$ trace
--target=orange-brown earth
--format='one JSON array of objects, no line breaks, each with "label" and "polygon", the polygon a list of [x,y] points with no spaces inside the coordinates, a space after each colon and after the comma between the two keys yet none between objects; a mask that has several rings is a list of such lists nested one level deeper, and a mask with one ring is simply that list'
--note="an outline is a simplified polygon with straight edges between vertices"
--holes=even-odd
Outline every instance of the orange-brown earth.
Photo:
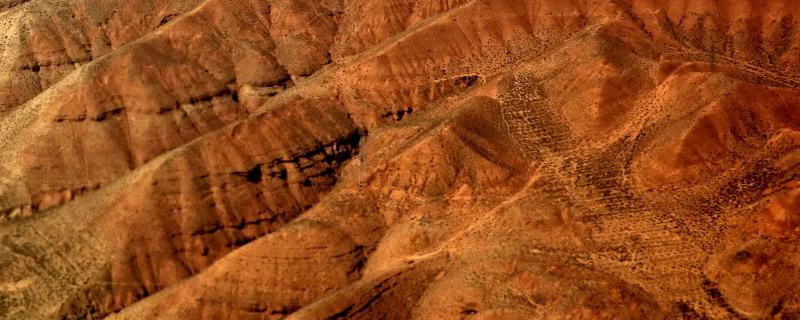
[{"label": "orange-brown earth", "polygon": [[800,319],[800,2],[791,0],[141,0],[0,0],[0,319]]}]

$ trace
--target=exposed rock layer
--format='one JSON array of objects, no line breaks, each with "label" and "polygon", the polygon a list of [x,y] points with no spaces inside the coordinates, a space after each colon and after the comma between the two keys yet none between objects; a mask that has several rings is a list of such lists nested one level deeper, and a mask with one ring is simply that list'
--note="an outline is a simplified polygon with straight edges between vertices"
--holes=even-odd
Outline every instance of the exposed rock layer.
[{"label": "exposed rock layer", "polygon": [[660,1],[654,0],[532,1],[339,1],[236,0],[166,1],[33,0],[0,2],[0,285],[0,319],[503,319],[558,318],[605,319],[792,318],[800,315],[798,229],[800,150],[799,4],[794,1]]}]

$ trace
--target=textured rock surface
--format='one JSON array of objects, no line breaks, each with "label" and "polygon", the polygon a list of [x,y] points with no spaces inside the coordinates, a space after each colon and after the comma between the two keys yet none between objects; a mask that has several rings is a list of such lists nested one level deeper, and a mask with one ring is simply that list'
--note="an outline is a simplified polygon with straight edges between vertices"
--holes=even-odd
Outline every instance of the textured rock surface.
[{"label": "textured rock surface", "polygon": [[796,1],[616,0],[582,1],[528,0],[379,0],[212,0],[198,1],[0,0],[0,319],[792,319],[800,316],[800,182],[800,5]]}]

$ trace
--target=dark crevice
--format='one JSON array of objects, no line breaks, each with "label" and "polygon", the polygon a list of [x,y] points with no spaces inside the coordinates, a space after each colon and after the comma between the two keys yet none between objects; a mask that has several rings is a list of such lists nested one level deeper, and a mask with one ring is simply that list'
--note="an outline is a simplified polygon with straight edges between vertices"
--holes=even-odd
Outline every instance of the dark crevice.
[{"label": "dark crevice", "polygon": [[82,122],[88,120],[99,122],[106,120],[110,117],[122,115],[121,114],[126,110],[122,107],[116,107],[111,110],[107,111],[94,115],[90,117],[85,114],[81,114],[77,116],[69,118],[70,117],[61,116],[54,119],[58,123],[67,121],[68,122]]},{"label": "dark crevice", "polygon": [[[193,237],[213,234],[221,231],[227,229],[236,229],[241,230],[249,226],[255,225],[259,225],[265,222],[269,222],[271,223],[276,221],[281,217],[278,215],[273,215],[268,217],[257,219],[249,221],[243,221],[236,224],[230,225],[217,225],[211,228],[204,230],[196,230],[188,234],[180,233],[172,235],[174,237],[185,236],[189,236]],[[250,242],[248,241],[239,244],[237,247]]]},{"label": "dark crevice", "polygon": [[386,282],[382,282],[373,289],[378,289],[378,292],[361,306],[361,307],[353,312],[353,314],[357,314],[367,310],[370,306],[378,301],[397,284],[392,284],[385,287]]},{"label": "dark crevice", "polygon": [[738,251],[734,256],[734,261],[739,262],[743,262],[747,260],[751,257],[751,253],[745,250],[741,250],[743,251]]},{"label": "dark crevice", "polygon": [[366,257],[364,253],[364,247],[360,245],[359,245],[351,252],[358,256],[358,259],[351,270],[347,273],[350,275],[360,275],[363,270],[365,266],[365,263]]},{"label": "dark crevice", "polygon": [[[157,112],[138,112],[141,114],[164,114],[178,110],[180,110],[182,104],[196,104],[204,102],[210,103],[215,98],[222,97],[230,95],[235,102],[238,101],[238,96],[235,91],[226,88],[215,93],[211,94],[194,97],[190,97],[187,103],[181,103],[179,102],[173,105],[160,107]],[[123,107],[116,107],[114,109],[91,116],[84,114],[70,117],[66,116],[60,116],[54,119],[57,122],[80,122],[90,120],[99,122],[109,119],[110,116],[116,116],[122,114],[126,109]]]},{"label": "dark crevice", "polygon": [[774,317],[778,315],[782,310],[784,305],[784,299],[781,299],[774,305],[770,312],[770,316]]},{"label": "dark crevice", "polygon": [[286,181],[288,176],[288,171],[284,168],[282,169],[274,176],[284,181]]},{"label": "dark crevice", "polygon": [[299,181],[304,186],[312,186],[314,178],[336,177],[339,167],[358,153],[358,148],[365,133],[359,129],[354,131],[338,140],[329,143],[321,144],[305,152],[286,158],[277,159],[268,163],[261,163],[256,165],[251,169],[244,172],[239,171],[231,173],[233,174],[242,177],[253,183],[260,183],[265,176],[285,181],[289,181],[289,174],[286,165],[297,167],[301,173],[312,168],[322,168],[316,172],[303,175],[301,180],[294,180],[295,182]]},{"label": "dark crevice", "polygon": [[453,80],[454,85],[459,88],[462,89],[466,89],[471,87],[479,83],[482,79],[480,76],[476,75],[467,75],[469,76],[464,76],[458,77]]},{"label": "dark crevice", "polygon": [[468,308],[461,311],[461,314],[465,316],[471,316],[477,314],[478,312],[477,310],[469,308]]},{"label": "dark crevice", "polygon": [[330,143],[317,145],[317,147],[292,157],[279,159],[273,162],[273,165],[291,163],[299,163],[301,159],[313,159],[318,155],[323,155],[323,158],[317,161],[314,161],[306,165],[297,165],[301,170],[312,167],[319,162],[324,162],[330,164],[340,164],[349,159],[356,154],[362,138],[365,136],[364,131],[359,130],[355,130],[339,140]]},{"label": "dark crevice", "polygon": [[168,23],[177,17],[179,16],[176,14],[170,14],[168,15],[163,17],[159,23],[159,26],[162,26]]},{"label": "dark crevice", "polygon": [[381,114],[381,118],[386,119],[390,119],[396,121],[400,121],[404,119],[406,115],[409,115],[413,113],[414,109],[413,107],[408,107],[408,108],[395,111],[391,111]]},{"label": "dark crevice", "polygon": [[[232,174],[242,177],[251,183],[261,183],[266,175],[286,181],[288,177],[288,170],[282,167],[291,162],[301,168],[300,172],[313,167],[321,167],[322,169],[315,173],[303,175],[301,184],[305,187],[310,187],[314,185],[313,181],[317,178],[327,179],[326,185],[332,186],[336,183],[338,170],[342,164],[358,153],[358,149],[363,133],[359,130],[355,130],[343,138],[329,143],[323,144],[301,155],[297,155],[288,159],[279,159],[268,163],[258,164],[246,172],[233,172]],[[245,221],[232,225],[217,225],[205,230],[197,230],[187,235],[192,236],[206,235],[233,228],[241,230],[250,225],[259,225],[265,222],[273,223],[287,215],[283,213],[274,213],[267,217],[249,221]],[[325,154],[321,159],[304,167],[297,165],[300,158],[314,158],[320,154]],[[173,236],[181,236],[185,234],[177,234]]]},{"label": "dark crevice", "polygon": [[685,301],[680,301],[676,303],[677,311],[685,318],[692,319],[696,319],[701,318],[700,316],[690,304]]},{"label": "dark crevice", "polygon": [[247,181],[253,183],[260,183],[262,180],[262,171],[260,166],[255,166],[255,167],[248,171],[247,170],[246,177]]},{"label": "dark crevice", "polygon": [[[475,86],[483,83],[484,79],[479,75],[472,74],[450,78],[442,79],[419,86],[420,91],[432,90],[434,92],[444,92],[439,98],[432,99],[429,103],[444,97],[455,95],[463,92]],[[406,115],[412,114],[415,110],[413,106],[409,106],[403,109],[390,111],[380,114],[380,117],[385,120],[389,120],[400,121],[404,119]]]},{"label": "dark crevice", "polygon": [[45,63],[37,63],[35,62],[31,64],[20,67],[19,70],[24,71],[28,71],[32,72],[37,73],[41,72],[41,68],[45,68],[58,67],[66,65],[73,65],[79,63],[87,63],[93,60],[90,58],[86,59],[72,61],[68,61],[60,63],[53,62]]},{"label": "dark crevice", "polygon": [[718,306],[723,308],[729,313],[732,318],[739,319],[746,319],[738,313],[727,301],[719,289],[717,284],[708,279],[704,277],[702,284],[703,289],[712,302]]},{"label": "dark crevice", "polygon": [[326,318],[326,320],[333,320],[346,319],[350,312],[354,306],[355,305],[348,305],[346,308]]}]

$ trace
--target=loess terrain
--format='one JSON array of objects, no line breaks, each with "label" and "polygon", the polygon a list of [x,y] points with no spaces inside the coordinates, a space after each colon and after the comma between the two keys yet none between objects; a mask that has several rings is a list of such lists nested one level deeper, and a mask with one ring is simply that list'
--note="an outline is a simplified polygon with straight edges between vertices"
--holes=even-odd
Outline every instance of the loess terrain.
[{"label": "loess terrain", "polygon": [[0,0],[0,319],[474,319],[800,319],[800,2],[791,0]]}]

